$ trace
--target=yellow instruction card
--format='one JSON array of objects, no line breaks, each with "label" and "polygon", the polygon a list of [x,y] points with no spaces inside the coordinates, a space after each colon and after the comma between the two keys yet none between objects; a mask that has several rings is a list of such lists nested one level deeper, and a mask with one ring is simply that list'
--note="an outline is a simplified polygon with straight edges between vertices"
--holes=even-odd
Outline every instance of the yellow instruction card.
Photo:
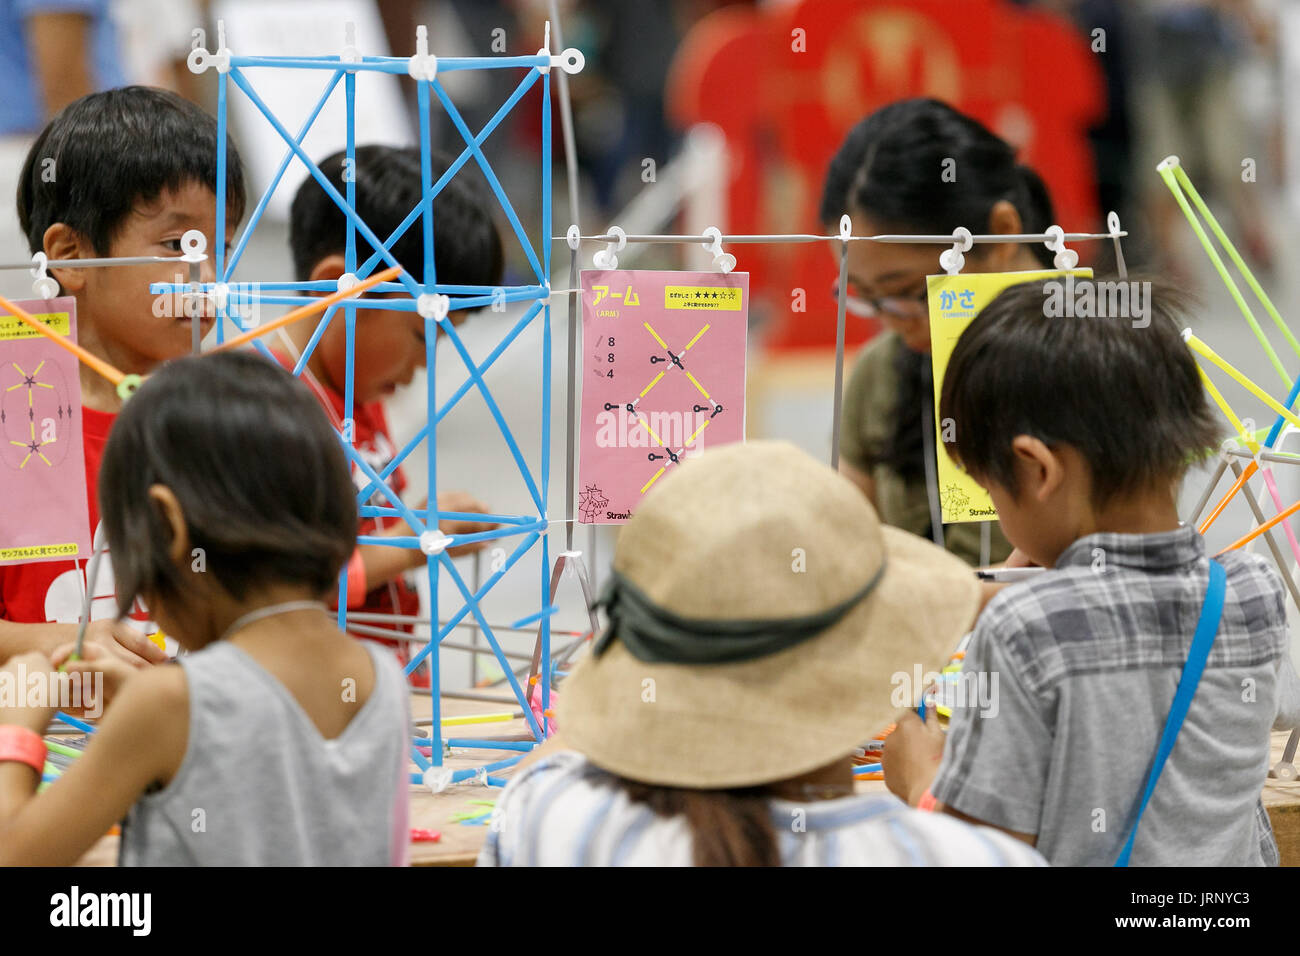
[{"label": "yellow instruction card", "polygon": [[928,276],[928,297],[935,406],[937,480],[943,523],[952,523],[996,520],[997,513],[987,492],[949,456],[945,439],[952,440],[957,423],[943,422],[938,414],[939,402],[945,370],[958,338],[980,311],[1004,289],[1015,284],[1071,274],[1077,278],[1092,278],[1092,269],[1076,269],[1069,273],[1053,270]]}]

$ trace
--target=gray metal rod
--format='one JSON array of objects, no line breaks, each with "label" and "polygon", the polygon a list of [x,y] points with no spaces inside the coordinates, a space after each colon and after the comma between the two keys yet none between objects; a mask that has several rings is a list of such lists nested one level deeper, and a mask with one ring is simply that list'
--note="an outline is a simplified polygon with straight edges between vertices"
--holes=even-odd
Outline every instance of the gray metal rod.
[{"label": "gray metal rod", "polygon": [[[1258,456],[1263,460],[1273,462],[1288,464],[1300,464],[1300,456],[1288,455],[1261,451]],[[1246,449],[1225,449],[1226,453],[1235,457],[1250,458],[1256,457]]]},{"label": "gray metal rod", "polygon": [[[428,644],[430,639],[426,636],[418,636],[399,631],[362,624],[351,624],[347,630],[365,636],[371,636],[410,643]],[[464,651],[476,654],[481,653],[492,654],[492,651],[466,644],[451,642],[445,640],[438,643],[439,648]],[[531,660],[530,656],[502,650],[503,656],[512,659]]]},{"label": "gray metal rod", "polygon": [[[167,257],[136,256],[130,257],[95,258],[55,260],[47,261],[47,268],[84,268],[180,262],[186,262],[183,256]],[[36,262],[29,260],[24,262],[0,264],[0,270],[34,269]]]},{"label": "gray metal rod", "polygon": [[[573,550],[574,525],[575,473],[576,386],[577,372],[577,333],[578,329],[577,298],[571,295],[568,300],[568,378],[566,392],[566,446],[565,469],[566,478],[565,519],[565,547],[568,552]],[[578,282],[578,254],[576,249],[570,249],[569,286],[576,289]]]},{"label": "gray metal rod", "polygon": [[847,292],[847,256],[848,244],[842,242],[840,247],[839,276],[837,291],[837,315],[831,447],[830,468],[838,470],[840,451],[840,435],[843,399],[843,381],[845,346]]},{"label": "gray metal rod", "polygon": [[[566,469],[565,534],[566,550],[573,550],[575,481],[576,373],[577,331],[578,327],[577,304],[575,298],[570,298],[568,313],[568,371],[566,416]],[[580,228],[579,191],[576,146],[571,100],[567,72],[559,69],[556,73],[562,135],[564,147],[570,223]],[[556,0],[549,0],[549,14],[556,45],[560,49],[564,49],[562,26]],[[576,248],[570,250],[569,289],[578,289],[578,257]]]},{"label": "gray metal rod", "polygon": [[518,706],[518,702],[514,697],[504,698],[499,696],[473,691],[454,691],[442,690],[439,696],[455,699],[485,702],[509,706]]},{"label": "gray metal rod", "polygon": [[1211,479],[1186,522],[1187,524],[1196,525],[1202,513],[1228,466],[1228,459],[1220,455],[1218,464]]},{"label": "gray metal rod", "polygon": [[[735,244],[802,243],[826,241],[841,241],[842,237],[838,235],[794,234],[721,235],[721,242]],[[848,241],[865,241],[887,243],[948,245],[956,241],[952,235],[915,235],[885,234],[873,236],[849,236]],[[651,235],[627,235],[622,238],[631,243],[710,243],[714,241],[712,236],[696,235]],[[971,235],[972,243],[981,244],[1046,242],[1056,237],[1040,234]],[[1110,234],[1068,233],[1063,236],[1063,242],[1073,242],[1115,238]],[[614,242],[621,238],[615,235],[603,234],[578,237],[581,242]],[[553,236],[551,241],[567,241],[568,236]],[[1126,236],[1128,232],[1120,232],[1119,236]]]},{"label": "gray metal rod", "polygon": [[927,492],[931,521],[932,540],[940,547],[944,547],[944,534],[942,520],[942,511],[938,486],[933,399],[932,393],[922,397],[922,415],[924,462]]}]

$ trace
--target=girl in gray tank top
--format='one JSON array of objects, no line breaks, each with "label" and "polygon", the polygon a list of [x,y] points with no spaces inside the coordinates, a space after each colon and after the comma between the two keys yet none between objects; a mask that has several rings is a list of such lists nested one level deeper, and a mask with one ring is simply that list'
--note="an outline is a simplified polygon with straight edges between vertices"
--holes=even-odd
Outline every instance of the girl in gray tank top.
[{"label": "girl in gray tank top", "polygon": [[[53,656],[93,688],[102,673],[104,714],[83,755],[41,795],[13,763],[0,764],[0,864],[72,864],[116,822],[123,820],[122,865],[403,865],[407,855],[409,714],[406,683],[397,662],[383,650],[340,632],[323,599],[337,590],[338,573],[356,546],[356,495],[338,438],[309,392],[285,371],[247,352],[171,361],[150,377],[119,414],[100,466],[100,512],[113,561],[120,616],[139,598],[186,652],[176,663],[137,671],[91,644],[76,658],[71,645]],[[55,709],[25,703],[0,709],[0,722],[43,733]],[[51,672],[54,664],[41,653],[13,657],[1,671]]]}]

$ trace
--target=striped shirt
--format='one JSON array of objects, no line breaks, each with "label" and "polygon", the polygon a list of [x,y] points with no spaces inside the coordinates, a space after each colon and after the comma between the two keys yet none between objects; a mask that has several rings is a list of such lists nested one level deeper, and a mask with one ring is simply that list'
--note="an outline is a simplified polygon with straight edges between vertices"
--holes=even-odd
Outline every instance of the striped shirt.
[{"label": "striped shirt", "polygon": [[[692,866],[693,839],[688,825],[683,819],[662,817],[643,804],[632,802],[612,777],[572,751],[561,751],[539,760],[511,780],[498,803],[478,866]],[[772,820],[784,866],[1043,866],[1046,862],[1028,845],[988,828],[970,826],[946,815],[917,812],[889,794],[867,794],[798,804],[774,798],[771,802]]]},{"label": "striped shirt", "polygon": [[[1125,841],[1184,666],[1207,590],[1208,564],[1203,538],[1190,526],[1146,535],[1096,534],[1082,537],[1063,552],[1052,571],[1002,590],[986,607],[969,643],[962,673],[966,705],[954,708],[941,767],[931,789],[936,798],[970,817],[1010,830],[1037,835],[1037,847],[1053,865],[1112,865]],[[1218,557],[1228,574],[1225,604],[1215,641],[1179,737],[1140,824],[1131,862],[1135,865],[1255,865],[1277,862],[1277,849],[1259,797],[1270,763],[1270,730],[1295,726],[1300,699],[1289,654],[1282,581],[1262,556],[1236,551]]]}]

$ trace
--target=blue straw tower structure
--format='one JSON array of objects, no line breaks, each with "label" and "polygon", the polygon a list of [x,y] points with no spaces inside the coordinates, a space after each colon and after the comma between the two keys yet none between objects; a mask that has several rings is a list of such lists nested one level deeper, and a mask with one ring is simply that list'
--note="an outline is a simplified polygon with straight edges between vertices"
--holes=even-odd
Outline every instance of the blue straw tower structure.
[{"label": "blue straw tower structure", "polygon": [[[286,144],[284,157],[227,259],[221,241],[213,252],[217,281],[200,286],[217,304],[216,343],[225,342],[227,321],[241,332],[249,330],[232,306],[300,305],[311,301],[310,293],[349,288],[384,266],[396,266],[391,246],[418,222],[423,240],[423,276],[404,273],[370,291],[399,294],[389,298],[353,297],[327,308],[292,372],[300,377],[324,332],[341,309],[346,332],[343,447],[351,463],[366,479],[357,496],[361,517],[402,517],[416,533],[405,537],[360,536],[359,543],[414,548],[424,552],[430,597],[431,638],[408,664],[408,673],[429,659],[433,709],[427,758],[413,742],[410,756],[422,773],[412,773],[412,782],[440,786],[472,778],[492,784],[504,783],[490,773],[514,765],[524,753],[471,770],[444,772],[438,645],[470,614],[504,674],[537,743],[546,737],[546,720],[537,720],[530,705],[531,688],[521,686],[481,608],[481,601],[502,578],[535,545],[541,548],[540,611],[511,626],[538,625],[542,667],[539,684],[543,712],[549,709],[553,664],[550,648],[550,550],[547,536],[551,402],[551,118],[550,71],[554,66],[575,74],[584,66],[581,53],[571,49],[552,56],[547,38],[536,56],[440,57],[429,54],[426,27],[418,27],[416,54],[405,57],[359,55],[350,25],[340,54],[296,57],[235,55],[226,47],[224,25],[219,23],[216,53],[205,50],[201,36],[188,61],[194,73],[216,68],[218,126],[216,236],[225,235],[226,185],[226,135],[231,84],[254,105]],[[391,235],[381,239],[356,212],[355,181],[347,181],[344,194],[335,189],[301,146],[326,103],[342,80],[346,105],[346,153],[350,168],[355,168],[355,97],[358,75],[367,73],[406,75],[416,82],[423,197]],[[376,472],[353,448],[354,356],[357,308],[415,311],[424,319],[427,365],[427,422],[382,471]],[[337,281],[242,283],[234,293],[231,278],[274,192],[295,156],[344,214],[347,222],[344,276]],[[482,533],[447,536],[439,531],[439,520],[486,517],[437,511],[437,432],[439,423],[471,389],[480,393],[521,475],[532,505],[531,513],[485,516],[503,527]],[[470,160],[476,162],[523,251],[536,283],[500,287],[441,284],[436,277],[434,198]],[[537,244],[529,237],[502,185],[482,151],[482,143],[541,79],[542,153],[541,235]],[[483,376],[523,331],[540,317],[542,323],[540,468],[533,472]],[[520,83],[478,134],[473,134],[437,77],[444,72],[488,69],[522,70]],[[257,94],[251,73],[277,70],[318,70],[326,78],[321,96],[295,136]],[[474,361],[447,315],[454,310],[479,308],[504,301],[529,303],[522,316],[481,363]],[[446,553],[448,548],[472,542],[510,538],[518,541],[502,566],[473,591]],[[387,481],[422,441],[426,447],[431,508],[413,509],[404,504]],[[465,146],[444,174],[432,181],[429,109],[436,97]],[[440,332],[463,361],[469,378],[440,408],[436,403],[435,349]],[[439,582],[443,574],[453,582],[464,603],[439,626]],[[338,626],[346,628],[347,569],[339,582]],[[533,747],[457,739],[456,746],[514,750]],[[194,284],[154,283],[153,294],[174,294],[194,290]],[[358,234],[377,251],[358,264]],[[269,347],[259,339],[253,345],[271,358]],[[368,504],[377,492],[389,506]]]}]

